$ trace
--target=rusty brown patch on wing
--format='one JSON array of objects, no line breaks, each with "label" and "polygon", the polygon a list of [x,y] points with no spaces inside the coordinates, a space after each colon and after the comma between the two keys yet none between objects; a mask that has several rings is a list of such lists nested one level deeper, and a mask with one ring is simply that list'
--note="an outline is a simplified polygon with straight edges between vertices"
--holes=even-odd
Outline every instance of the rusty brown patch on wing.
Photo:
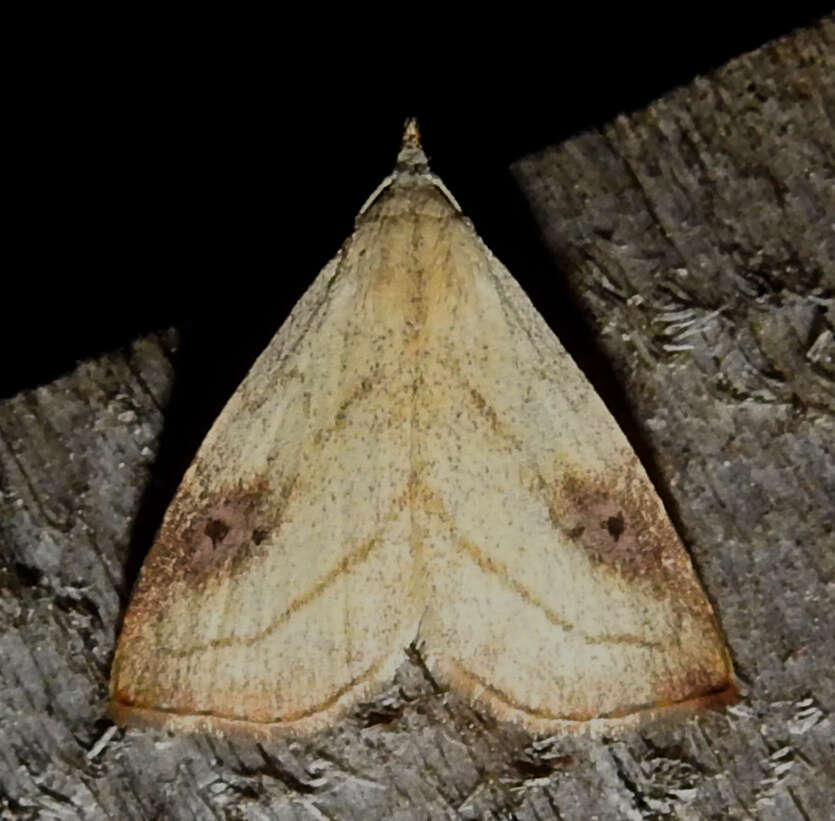
[{"label": "rusty brown patch on wing", "polygon": [[703,598],[696,582],[685,551],[656,493],[635,459],[613,473],[598,474],[572,469],[564,470],[558,484],[551,486],[540,478],[538,486],[545,499],[553,526],[571,542],[582,548],[596,565],[616,573],[627,581],[644,580],[661,596],[684,595],[693,603]]},{"label": "rusty brown patch on wing", "polygon": [[297,478],[292,477],[283,483],[276,493],[272,491],[266,478],[258,477],[248,482],[241,481],[232,486],[223,488],[205,497],[196,512],[190,509],[182,516],[180,506],[172,508],[172,516],[167,516],[157,540],[166,544],[179,559],[172,568],[175,578],[196,585],[212,579],[222,572],[226,576],[235,576],[263,549],[262,545],[279,529]]},{"label": "rusty brown patch on wing", "polygon": [[242,484],[211,495],[196,513],[190,511],[188,517],[177,515],[177,510],[160,531],[160,541],[168,545],[179,557],[172,569],[176,578],[196,585],[215,577],[221,570],[233,576],[259,549],[264,531],[273,529],[267,526],[263,500],[268,491],[267,480],[260,480],[248,486]]},{"label": "rusty brown patch on wing", "polygon": [[583,547],[595,563],[604,564],[615,569],[628,580],[654,572],[660,567],[662,555],[670,543],[678,545],[678,540],[652,493],[635,482],[622,482],[621,475],[594,475],[571,471],[565,474],[549,498],[549,514],[554,527],[567,534],[568,538]]},{"label": "rusty brown patch on wing", "polygon": [[272,542],[281,525],[296,484],[296,476],[288,478],[276,492],[265,477],[259,476],[207,492],[199,489],[200,482],[195,480],[188,486],[182,485],[164,518],[135,590],[125,631],[163,611],[178,582],[193,587],[199,587],[222,575],[233,576],[239,573]]},{"label": "rusty brown patch on wing", "polygon": [[141,635],[167,611],[167,607],[182,586],[201,587],[224,575],[234,576],[240,572],[273,541],[280,527],[296,484],[296,476],[288,478],[276,492],[265,477],[259,476],[210,491],[202,490],[203,479],[193,475],[191,482],[181,486],[167,512],[138,580],[122,629],[120,648]]}]

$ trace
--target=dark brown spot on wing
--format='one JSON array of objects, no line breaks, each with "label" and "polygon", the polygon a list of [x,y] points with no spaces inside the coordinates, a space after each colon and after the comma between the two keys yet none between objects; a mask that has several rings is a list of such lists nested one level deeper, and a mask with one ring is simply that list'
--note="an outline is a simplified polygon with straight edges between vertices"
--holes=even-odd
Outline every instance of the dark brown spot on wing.
[{"label": "dark brown spot on wing", "polygon": [[295,487],[296,477],[290,477],[275,491],[264,477],[254,477],[209,492],[202,489],[197,479],[181,487],[166,514],[139,579],[124,627],[123,636],[141,628],[142,623],[153,620],[164,611],[179,584],[199,587],[225,575],[234,576],[273,542],[280,528]]},{"label": "dark brown spot on wing", "polygon": [[193,584],[199,584],[208,581],[220,573],[234,575],[259,552],[259,548],[266,538],[280,526],[286,504],[292,489],[292,483],[272,493],[268,482],[262,477],[248,482],[241,482],[189,501],[188,510],[176,498],[158,536],[159,549],[167,549],[175,560],[171,568],[173,578]]},{"label": "dark brown spot on wing", "polygon": [[229,532],[230,528],[222,519],[210,519],[205,528],[205,533],[212,541],[215,546],[223,540]]},{"label": "dark brown spot on wing", "polygon": [[624,483],[620,475],[597,475],[566,470],[556,488],[545,488],[549,495],[547,500],[550,517],[555,529],[565,533],[573,542],[582,546],[594,561],[616,570],[628,580],[655,572],[661,568],[661,556],[673,545],[679,550],[678,539],[651,489],[634,477],[628,477]]},{"label": "dark brown spot on wing", "polygon": [[622,513],[619,512],[616,516],[610,516],[603,524],[608,531],[614,541],[617,542],[624,530],[624,522]]},{"label": "dark brown spot on wing", "polygon": [[547,505],[552,525],[570,541],[583,549],[593,562],[603,569],[616,573],[628,582],[638,580],[648,582],[652,590],[661,597],[678,596],[700,611],[709,612],[709,608],[699,587],[686,553],[653,487],[642,471],[636,457],[619,471],[600,474],[573,469],[565,469],[557,482],[551,485],[540,476],[536,483]]}]

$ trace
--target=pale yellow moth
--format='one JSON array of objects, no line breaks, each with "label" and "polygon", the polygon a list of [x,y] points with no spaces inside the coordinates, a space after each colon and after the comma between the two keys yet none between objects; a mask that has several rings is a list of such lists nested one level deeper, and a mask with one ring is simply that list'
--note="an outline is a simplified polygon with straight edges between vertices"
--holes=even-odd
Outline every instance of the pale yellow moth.
[{"label": "pale yellow moth", "polygon": [[516,722],[533,732],[616,728],[636,719],[688,711],[733,697],[731,663],[707,597],[648,477],[611,415],[508,271],[487,249],[440,180],[429,171],[414,122],[408,122],[397,166],[361,211],[353,234],[310,286],[214,423],[175,495],[139,578],[116,651],[111,680],[112,713],[119,723],[267,736],[280,730],[305,731],[321,727],[388,684],[410,647],[417,648],[435,679],[502,719]]}]

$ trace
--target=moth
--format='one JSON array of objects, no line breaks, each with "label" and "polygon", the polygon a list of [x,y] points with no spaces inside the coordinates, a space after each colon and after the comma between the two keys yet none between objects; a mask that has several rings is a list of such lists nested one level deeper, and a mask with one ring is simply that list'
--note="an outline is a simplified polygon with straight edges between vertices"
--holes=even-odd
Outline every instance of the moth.
[{"label": "moth", "polygon": [[725,702],[734,696],[731,661],[710,605],[647,473],[607,409],[513,277],[486,247],[439,178],[430,172],[414,120],[408,122],[396,167],[361,211],[352,234],[310,286],[220,414],[182,480],[140,574],[117,647],[111,678],[112,714],[119,723],[262,736],[321,728],[388,684],[410,648],[417,648],[433,677],[497,717],[537,733],[614,728],[642,719]]}]

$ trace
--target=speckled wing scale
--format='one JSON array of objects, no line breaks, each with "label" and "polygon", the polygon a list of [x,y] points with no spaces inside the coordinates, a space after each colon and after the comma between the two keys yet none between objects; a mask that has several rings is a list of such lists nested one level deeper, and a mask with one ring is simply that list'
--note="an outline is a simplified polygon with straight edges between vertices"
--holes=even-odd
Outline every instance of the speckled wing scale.
[{"label": "speckled wing scale", "polygon": [[622,727],[632,719],[700,707],[732,696],[730,661],[711,609],[646,473],[601,401],[507,270],[492,256],[427,163],[410,121],[395,171],[364,207],[352,236],[312,284],[219,416],[182,481],[140,575],[117,648],[111,682],[113,717],[126,724],[255,734],[319,728],[387,684],[414,641],[435,678],[495,714],[535,732]]}]

